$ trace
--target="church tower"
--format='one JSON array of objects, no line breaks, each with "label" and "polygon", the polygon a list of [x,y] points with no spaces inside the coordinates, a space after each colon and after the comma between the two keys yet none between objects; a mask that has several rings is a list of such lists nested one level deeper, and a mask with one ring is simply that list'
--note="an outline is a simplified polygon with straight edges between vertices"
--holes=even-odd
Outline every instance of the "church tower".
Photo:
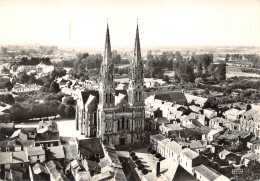
[{"label": "church tower", "polygon": [[143,65],[141,56],[141,52],[139,36],[139,32],[138,23],[137,25],[135,42],[134,55],[134,56],[130,63],[129,79],[128,96],[129,104],[132,106],[142,106],[144,105],[144,101],[142,93],[143,91]]},{"label": "church tower", "polygon": [[109,30],[109,26],[107,25],[106,37],[105,46],[105,50],[103,60],[101,66],[100,72],[99,93],[99,107],[102,108],[109,108],[114,107],[115,103],[115,97],[114,78],[114,63],[112,59],[111,47],[110,40]]}]

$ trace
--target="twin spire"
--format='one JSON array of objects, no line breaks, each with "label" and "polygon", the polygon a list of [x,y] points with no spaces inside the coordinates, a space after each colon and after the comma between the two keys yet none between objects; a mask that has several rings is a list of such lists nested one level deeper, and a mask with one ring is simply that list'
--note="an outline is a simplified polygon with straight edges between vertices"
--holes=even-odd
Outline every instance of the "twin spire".
[{"label": "twin spire", "polygon": [[[108,62],[108,61],[112,60],[111,44],[110,42],[109,25],[107,24],[106,38],[105,45],[104,59],[104,63],[107,64]],[[135,42],[134,57],[135,63],[140,62],[141,60],[141,52],[140,43],[139,34],[138,21],[137,24],[136,35]]]}]

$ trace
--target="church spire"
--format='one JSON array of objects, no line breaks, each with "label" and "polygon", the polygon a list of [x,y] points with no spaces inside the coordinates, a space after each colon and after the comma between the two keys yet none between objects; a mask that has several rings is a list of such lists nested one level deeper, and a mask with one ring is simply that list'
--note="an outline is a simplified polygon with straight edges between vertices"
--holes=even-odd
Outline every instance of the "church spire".
[{"label": "church spire", "polygon": [[143,67],[141,54],[140,41],[139,36],[139,32],[138,23],[137,25],[135,41],[134,55],[130,63],[130,67],[129,78],[130,79],[129,84],[128,90],[129,104],[133,106],[141,106],[144,104],[143,101],[143,97],[142,93],[143,89]]},{"label": "church spire", "polygon": [[141,61],[141,52],[140,43],[139,34],[138,21],[137,23],[136,36],[135,40],[135,44],[134,55],[135,65],[137,65],[137,63]]},{"label": "church spire", "polygon": [[109,30],[109,26],[107,22],[106,40],[105,43],[104,61],[104,63],[107,64],[109,60],[110,61],[112,59],[111,56],[112,58],[111,50],[110,37]]},{"label": "church spire", "polygon": [[99,92],[99,103],[101,107],[113,107],[114,105],[115,92],[114,85],[114,65],[112,57],[110,40],[109,29],[109,27],[107,23],[106,37],[105,44],[105,48],[103,60],[101,66],[100,73]]}]

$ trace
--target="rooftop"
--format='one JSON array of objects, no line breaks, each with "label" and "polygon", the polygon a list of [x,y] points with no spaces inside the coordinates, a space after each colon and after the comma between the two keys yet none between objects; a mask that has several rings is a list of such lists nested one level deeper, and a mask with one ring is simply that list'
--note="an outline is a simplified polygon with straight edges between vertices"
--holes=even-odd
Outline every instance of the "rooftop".
[{"label": "rooftop", "polygon": [[202,164],[201,165],[193,167],[195,171],[196,171],[208,179],[208,180],[212,180],[212,181],[218,178],[221,174],[214,170],[215,169],[209,168],[207,167]]},{"label": "rooftop", "polygon": [[186,149],[182,149],[184,150],[180,153],[191,159],[194,159],[198,157],[200,155],[198,153],[188,148],[184,148]]}]

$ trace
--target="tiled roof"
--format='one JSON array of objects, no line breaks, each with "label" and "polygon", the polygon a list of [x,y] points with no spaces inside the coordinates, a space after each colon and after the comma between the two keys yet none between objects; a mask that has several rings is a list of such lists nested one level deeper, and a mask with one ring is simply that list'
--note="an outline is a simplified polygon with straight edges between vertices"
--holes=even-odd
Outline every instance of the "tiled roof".
[{"label": "tiled roof", "polygon": [[64,149],[63,151],[63,146],[59,145],[61,146],[48,147],[49,153],[48,152],[49,159],[60,159],[65,158]]},{"label": "tiled roof", "polygon": [[184,94],[185,93],[179,92],[170,92],[172,93],[160,94],[155,95],[155,99],[158,99],[159,100],[172,102],[179,101],[185,101],[187,100]]},{"label": "tiled roof", "polygon": [[65,154],[65,158],[68,159],[78,158],[79,157],[78,152],[77,145],[63,145],[64,150]]},{"label": "tiled roof", "polygon": [[185,146],[190,146],[190,148],[195,148],[193,149],[205,147],[207,146],[207,141],[203,140],[192,140],[190,141],[185,141],[179,142],[180,145]]},{"label": "tiled roof", "polygon": [[26,147],[25,151],[26,150],[28,154],[28,156],[46,155],[45,154],[45,150],[43,150],[43,148],[39,146],[37,147]]},{"label": "tiled roof", "polygon": [[165,136],[161,134],[157,134],[155,135],[151,135],[150,137],[158,141],[160,141],[166,138],[165,137]]},{"label": "tiled roof", "polygon": [[16,163],[20,163],[29,162],[27,152],[25,151],[19,151],[17,152],[13,152],[13,161],[11,162]]},{"label": "tiled roof", "polygon": [[54,180],[57,181],[69,181],[64,175],[58,172],[56,168],[56,163],[55,165],[54,161],[50,161],[45,164],[49,173]]},{"label": "tiled roof", "polygon": [[11,164],[12,162],[12,152],[0,152],[0,165],[3,164]]},{"label": "tiled roof", "polygon": [[251,119],[251,118],[256,122],[260,121],[260,113],[259,109],[260,111],[260,106],[256,106],[252,105],[252,108],[244,113],[243,115],[246,116],[246,119]]},{"label": "tiled roof", "polygon": [[38,174],[43,173],[48,174],[48,172],[44,164],[42,163],[38,162],[32,167],[34,174]]},{"label": "tiled roof", "polygon": [[99,157],[104,157],[104,152],[102,146],[101,139],[99,138],[87,138],[89,139],[85,139],[79,140],[79,145],[80,153],[84,156],[89,155],[93,155],[98,154],[101,156]]},{"label": "tiled roof", "polygon": [[198,157],[200,155],[198,153],[190,149],[186,148],[184,149],[182,149],[184,150],[180,153],[191,159],[194,159]]},{"label": "tiled roof", "polygon": [[219,177],[221,174],[211,168],[211,169],[207,167],[202,164],[201,165],[193,167],[193,169],[208,179],[208,180],[212,180],[212,181]]},{"label": "tiled roof", "polygon": [[168,180],[174,180],[175,175],[179,166],[179,163],[175,162],[172,158],[166,158],[165,160],[161,161],[160,172],[161,170],[161,175]]},{"label": "tiled roof", "polygon": [[208,134],[210,132],[211,128],[207,126],[201,126],[203,127],[195,128],[203,134]]},{"label": "tiled roof", "polygon": [[179,155],[180,154],[182,150],[182,146],[176,142],[174,141],[169,142],[167,145],[166,143],[166,147],[175,153]]}]

